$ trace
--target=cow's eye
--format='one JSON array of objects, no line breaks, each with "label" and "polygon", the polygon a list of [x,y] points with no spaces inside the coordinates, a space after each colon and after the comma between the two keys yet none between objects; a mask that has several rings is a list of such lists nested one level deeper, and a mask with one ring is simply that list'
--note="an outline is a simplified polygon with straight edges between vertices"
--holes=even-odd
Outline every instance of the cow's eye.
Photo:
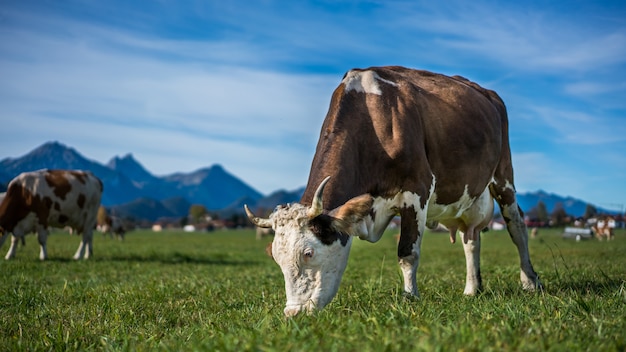
[{"label": "cow's eye", "polygon": [[304,250],[303,254],[305,259],[309,259],[313,257],[314,253],[314,250],[312,248],[308,248]]}]

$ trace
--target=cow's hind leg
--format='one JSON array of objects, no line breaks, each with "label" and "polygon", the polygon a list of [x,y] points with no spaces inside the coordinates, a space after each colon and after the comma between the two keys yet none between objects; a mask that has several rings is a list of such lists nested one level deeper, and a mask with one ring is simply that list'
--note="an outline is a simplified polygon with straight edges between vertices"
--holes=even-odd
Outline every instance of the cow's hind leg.
[{"label": "cow's hind leg", "polygon": [[409,296],[419,297],[416,279],[416,275],[419,264],[422,235],[425,229],[426,213],[424,210],[417,211],[412,207],[404,208],[400,211],[401,219],[401,229],[400,238],[398,244],[398,261],[403,275],[404,283],[404,293]]},{"label": "cow's hind leg", "polygon": [[516,201],[514,190],[507,181],[506,186],[501,187],[493,183],[491,188],[492,194],[498,203],[507,226],[507,229],[512,239],[518,250],[521,269],[520,278],[524,289],[529,290],[541,289],[543,287],[536,272],[534,270],[531,263],[528,247],[528,234],[526,226],[523,220],[522,213]]},{"label": "cow's hind leg", "polygon": [[89,229],[84,229],[82,232],[82,239],[76,252],[73,259],[78,260],[82,258],[87,259],[93,254],[92,248],[93,230]]},{"label": "cow's hind leg", "polygon": [[39,259],[43,261],[47,259],[47,243],[48,231],[46,228],[40,227],[37,230],[38,237],[38,241],[40,246],[40,252]]}]

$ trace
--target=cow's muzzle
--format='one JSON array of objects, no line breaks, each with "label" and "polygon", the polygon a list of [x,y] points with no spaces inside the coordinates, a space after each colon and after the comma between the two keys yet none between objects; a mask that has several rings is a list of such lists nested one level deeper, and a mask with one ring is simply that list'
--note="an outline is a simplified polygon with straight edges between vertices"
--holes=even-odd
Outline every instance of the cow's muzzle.
[{"label": "cow's muzzle", "polygon": [[310,300],[305,304],[287,304],[287,305],[284,310],[284,313],[287,318],[290,318],[297,315],[301,312],[306,312],[307,314],[311,314],[316,310],[316,306],[314,302]]}]

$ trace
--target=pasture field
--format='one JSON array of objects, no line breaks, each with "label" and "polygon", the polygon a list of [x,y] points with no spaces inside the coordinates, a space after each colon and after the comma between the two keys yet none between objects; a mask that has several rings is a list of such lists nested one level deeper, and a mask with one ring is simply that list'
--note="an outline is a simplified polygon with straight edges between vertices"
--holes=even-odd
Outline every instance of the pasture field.
[{"label": "pasture field", "polygon": [[[264,247],[271,239],[255,240],[253,229],[199,233],[134,231],[122,242],[94,234],[94,258],[77,262],[70,259],[80,239],[58,231],[49,238],[49,262],[39,262],[36,236],[28,236],[26,247],[19,247],[15,261],[0,261],[2,275],[0,293],[0,350],[9,351],[192,351],[579,351],[624,351],[626,347],[626,232],[620,229],[611,243],[592,240],[577,242],[560,238],[561,230],[540,230],[539,237],[529,241],[532,260],[546,288],[542,293],[524,293],[519,282],[519,261],[516,250],[505,230],[482,233],[482,273],[485,289],[478,297],[464,297],[465,263],[461,243],[450,244],[447,234],[427,233],[423,241],[421,262],[418,277],[421,300],[403,298],[401,276],[396,261],[395,240],[390,232],[376,244],[355,240],[339,292],[331,304],[317,314],[285,319],[282,312],[285,302],[283,278],[278,266],[265,254]],[[1,255],[9,249],[6,243]]]}]

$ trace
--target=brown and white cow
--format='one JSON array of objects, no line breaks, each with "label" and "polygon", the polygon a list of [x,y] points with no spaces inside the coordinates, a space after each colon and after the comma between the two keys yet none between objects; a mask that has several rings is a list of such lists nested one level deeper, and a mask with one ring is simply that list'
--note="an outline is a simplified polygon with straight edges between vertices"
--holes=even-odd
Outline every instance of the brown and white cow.
[{"label": "brown and white cow", "polygon": [[112,238],[116,237],[120,240],[124,240],[124,235],[125,237],[126,230],[123,223],[121,219],[115,216],[111,216],[107,215],[104,221],[104,224],[97,226],[98,230],[106,237],[108,235]]},{"label": "brown and white cow", "polygon": [[21,173],[9,183],[5,198],[0,207],[0,248],[10,232],[12,236],[11,246],[5,258],[10,259],[15,256],[18,240],[31,232],[37,232],[40,246],[40,259],[44,261],[47,257],[46,245],[49,227],[63,228],[67,226],[82,234],[82,240],[76,253],[74,259],[88,258],[92,253],[92,236],[97,220],[97,213],[100,203],[103,186],[101,181],[89,172],[74,170],[44,170]]},{"label": "brown and white cow", "polygon": [[601,241],[605,238],[608,240],[614,239],[614,232],[613,230],[615,226],[615,220],[611,217],[607,217],[597,221],[595,225],[591,228],[596,238]]},{"label": "brown and white cow", "polygon": [[475,295],[482,287],[479,265],[480,231],[492,216],[493,198],[498,203],[520,257],[522,287],[530,291],[542,287],[538,276],[532,267],[528,249],[528,233],[516,200],[508,132],[508,120],[505,105],[497,94],[459,76],[449,77],[439,74],[400,67],[374,67],[366,69],[355,69],[347,72],[333,94],[328,112],[322,127],[307,186],[300,203],[278,206],[267,219],[257,217],[245,206],[248,217],[258,226],[273,228],[276,233],[272,246],[272,255],[284,274],[287,301],[284,313],[289,317],[304,310],[309,312],[325,307],[336,294],[346,265],[353,237],[373,242],[378,242],[392,217],[401,215],[401,233],[398,245],[398,259],[404,281],[404,292],[418,297],[416,274],[420,257],[420,247],[426,224],[440,223],[461,230],[467,265],[467,280],[464,294]]},{"label": "brown and white cow", "polygon": [[270,236],[274,235],[274,231],[270,228],[265,228],[256,226],[256,238],[257,240],[261,240],[263,237]]}]

